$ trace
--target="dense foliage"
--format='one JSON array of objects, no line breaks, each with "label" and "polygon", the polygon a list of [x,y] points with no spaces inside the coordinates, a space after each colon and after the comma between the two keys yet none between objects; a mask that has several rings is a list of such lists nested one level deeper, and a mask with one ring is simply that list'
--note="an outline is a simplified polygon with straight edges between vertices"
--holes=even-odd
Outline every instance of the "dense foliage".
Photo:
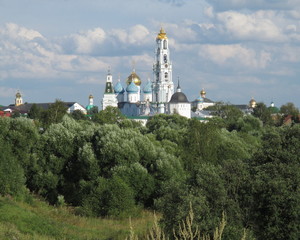
[{"label": "dense foliage", "polygon": [[107,216],[122,217],[138,214],[142,208],[154,209],[163,214],[162,225],[169,234],[187,217],[191,203],[195,214],[195,222],[207,233],[211,233],[221,220],[223,211],[226,213],[227,223],[222,239],[239,240],[246,228],[247,239],[299,239],[300,232],[300,124],[288,126],[274,126],[263,104],[259,105],[253,116],[249,115],[244,116],[238,110],[231,107],[216,108],[216,117],[205,123],[192,119],[187,119],[178,115],[157,115],[151,118],[145,126],[124,118],[117,109],[111,108],[94,114],[90,119],[77,112],[70,115],[61,115],[65,110],[58,102],[45,113],[34,106],[30,116],[33,119],[21,118],[0,118],[0,195],[20,196],[27,193],[26,188],[43,197],[51,204],[58,205],[64,203],[75,207],[78,214],[88,216]]}]

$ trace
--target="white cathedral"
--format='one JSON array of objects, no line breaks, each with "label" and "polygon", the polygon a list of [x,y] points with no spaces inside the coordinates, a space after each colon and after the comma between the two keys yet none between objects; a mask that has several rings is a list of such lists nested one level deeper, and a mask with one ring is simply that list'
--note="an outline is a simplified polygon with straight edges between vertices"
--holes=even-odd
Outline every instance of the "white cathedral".
[{"label": "white cathedral", "polygon": [[191,107],[194,106],[199,111],[206,107],[214,104],[214,102],[206,98],[204,89],[200,92],[200,96],[193,102],[189,102],[185,94],[181,90],[178,79],[178,84],[175,92],[174,83],[172,79],[172,63],[170,59],[169,43],[166,33],[162,27],[156,38],[156,45],[155,62],[153,65],[153,71],[154,77],[153,81],[148,80],[141,90],[141,79],[136,73],[134,69],[128,77],[126,81],[126,89],[122,86],[120,78],[114,87],[110,71],[108,71],[105,90],[102,102],[102,111],[108,106],[118,107],[124,115],[128,117],[149,116],[159,113],[172,114],[176,113],[191,119]]}]

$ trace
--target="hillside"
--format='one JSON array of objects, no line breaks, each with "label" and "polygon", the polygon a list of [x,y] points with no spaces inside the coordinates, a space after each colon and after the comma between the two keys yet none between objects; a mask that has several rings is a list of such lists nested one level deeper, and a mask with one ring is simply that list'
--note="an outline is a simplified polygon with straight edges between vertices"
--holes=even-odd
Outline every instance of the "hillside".
[{"label": "hillside", "polygon": [[[73,240],[87,240],[124,239],[129,235],[129,218],[119,220],[82,217],[76,215],[72,213],[72,209],[65,207],[54,207],[49,205],[43,201],[30,197],[27,200],[28,204],[22,201],[17,201],[9,197],[0,197],[0,239],[5,240],[52,240],[56,239]],[[152,214],[148,212],[144,212],[137,218],[133,218],[131,221],[136,233],[143,233],[150,227],[153,220]]]}]

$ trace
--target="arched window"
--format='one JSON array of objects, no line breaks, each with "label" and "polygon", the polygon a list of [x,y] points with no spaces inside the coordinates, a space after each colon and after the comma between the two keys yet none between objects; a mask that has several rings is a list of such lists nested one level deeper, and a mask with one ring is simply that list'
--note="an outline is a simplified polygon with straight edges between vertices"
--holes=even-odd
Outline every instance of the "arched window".
[{"label": "arched window", "polygon": [[163,42],[163,48],[166,49],[167,49],[167,41],[165,39]]},{"label": "arched window", "polygon": [[168,73],[166,71],[165,73],[165,79],[169,78],[168,77]]}]

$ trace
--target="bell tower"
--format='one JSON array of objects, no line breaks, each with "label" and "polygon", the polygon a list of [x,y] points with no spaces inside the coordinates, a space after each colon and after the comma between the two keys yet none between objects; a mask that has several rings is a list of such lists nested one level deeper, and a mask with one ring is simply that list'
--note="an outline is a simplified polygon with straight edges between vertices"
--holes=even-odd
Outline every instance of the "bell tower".
[{"label": "bell tower", "polygon": [[117,107],[118,105],[117,97],[116,96],[114,92],[113,84],[112,80],[112,76],[110,72],[110,70],[108,70],[108,72],[106,80],[105,90],[104,95],[102,101],[102,110],[106,110],[104,109],[108,106]]},{"label": "bell tower", "polygon": [[166,33],[162,27],[157,36],[156,41],[156,45],[155,62],[153,66],[154,79],[153,96],[153,102],[160,103],[165,103],[169,102],[174,92],[174,84],[172,80],[172,64],[170,60],[170,55],[168,43],[168,39]]},{"label": "bell tower", "polygon": [[16,95],[15,102],[15,106],[19,106],[23,104],[23,100],[21,95],[19,91],[18,91]]}]

